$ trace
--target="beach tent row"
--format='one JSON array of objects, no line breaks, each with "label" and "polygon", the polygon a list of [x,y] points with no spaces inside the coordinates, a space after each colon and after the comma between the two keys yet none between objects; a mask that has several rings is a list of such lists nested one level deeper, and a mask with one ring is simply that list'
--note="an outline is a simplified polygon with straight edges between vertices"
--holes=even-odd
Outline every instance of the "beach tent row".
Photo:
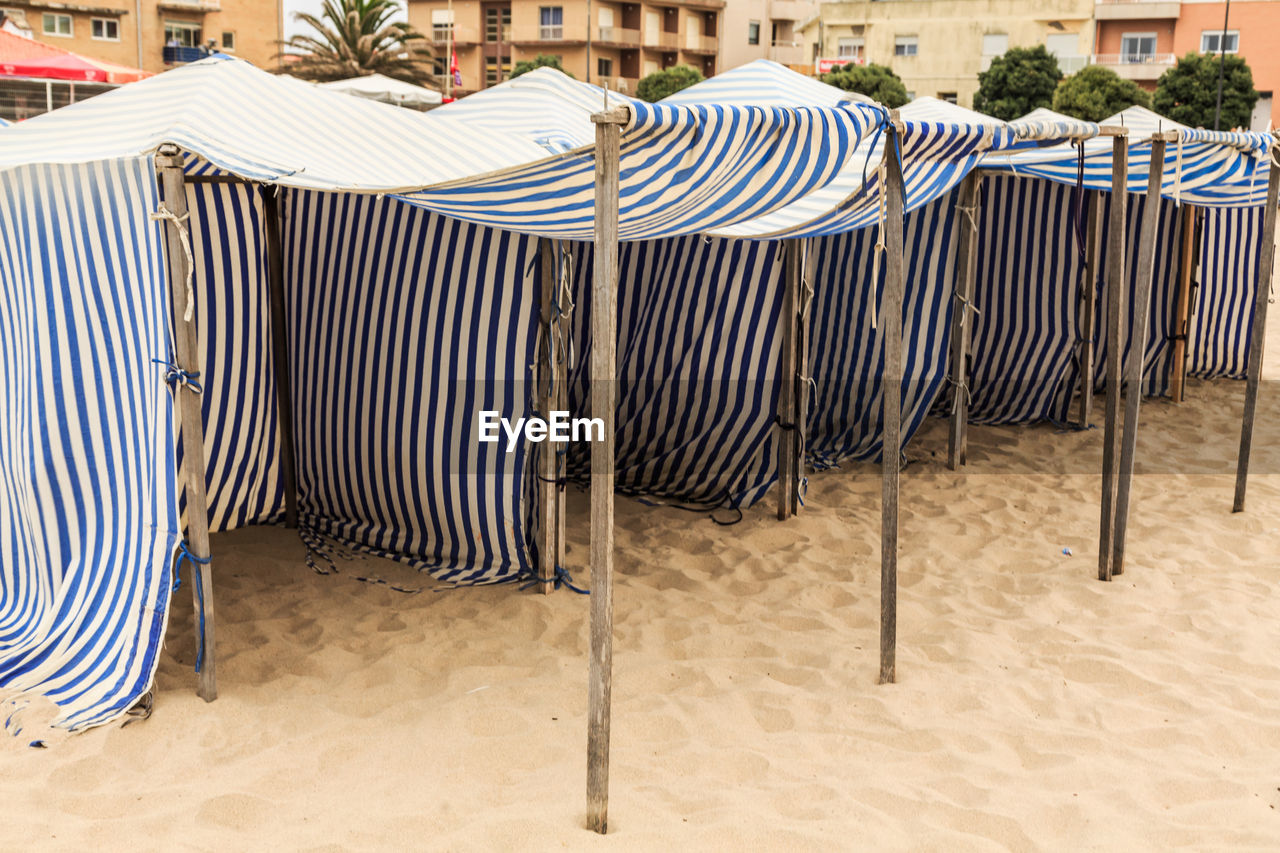
[{"label": "beach tent row", "polygon": [[[59,725],[80,729],[118,717],[150,684],[167,611],[174,554],[195,565],[205,695],[215,688],[206,519],[215,530],[281,517],[295,494],[298,523],[310,536],[411,561],[447,580],[475,583],[513,579],[532,565],[528,537],[520,526],[532,478],[524,447],[514,453],[475,440],[480,409],[527,415],[536,340],[536,242],[529,234],[590,235],[595,175],[590,151],[552,157],[541,145],[444,116],[413,114],[265,74],[240,61],[214,57],[5,130],[0,141],[4,197],[0,212],[5,412],[0,683],[14,698],[40,694],[60,706]],[[695,233],[773,210],[830,180],[884,115],[874,107],[794,109],[636,107],[622,131],[622,216],[627,232],[643,238]],[[175,487],[180,444],[185,494]],[[178,514],[182,499],[188,527],[184,545]],[[412,206],[391,197],[412,189]]]}]

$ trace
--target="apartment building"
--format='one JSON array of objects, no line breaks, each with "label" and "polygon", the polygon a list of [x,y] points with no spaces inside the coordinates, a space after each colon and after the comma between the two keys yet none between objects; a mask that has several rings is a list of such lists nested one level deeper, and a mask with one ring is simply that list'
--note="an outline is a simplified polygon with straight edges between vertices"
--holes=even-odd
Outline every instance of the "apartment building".
[{"label": "apartment building", "polygon": [[812,72],[812,60],[809,49],[799,31],[799,25],[818,14],[818,0],[729,0],[724,9],[720,53],[722,70],[735,68],[757,59],[769,59],[804,73]]},{"label": "apartment building", "polygon": [[559,57],[565,70],[579,80],[605,85],[618,91],[634,92],[639,79],[650,73],[679,64],[692,65],[708,77],[720,70],[719,55],[720,31],[725,0],[670,0],[632,3],[591,0],[564,0],[557,4],[507,0],[408,0],[409,22],[432,40],[439,54],[437,73],[445,84],[450,43],[456,53],[462,82],[453,92],[460,95],[497,84],[508,78],[515,63],[541,54]]},{"label": "apartment building", "polygon": [[90,57],[155,72],[202,57],[212,41],[213,49],[244,58],[264,69],[277,66],[277,41],[283,37],[282,0],[90,0],[84,3],[55,0],[0,0],[0,10],[12,27],[37,40]]},{"label": "apartment building", "polygon": [[[1148,89],[1154,89],[1158,78],[1175,63],[1177,58],[1191,52],[1217,53],[1221,50],[1244,57],[1252,70],[1255,87],[1261,94],[1252,119],[1252,129],[1265,130],[1270,122],[1274,122],[1274,93],[1280,85],[1280,43],[1276,40],[1280,27],[1280,0],[1233,0],[1227,15],[1226,3],[1192,0],[1096,0],[1097,29],[1093,60]],[[1227,26],[1225,40],[1223,36],[1224,19]]]},{"label": "apartment building", "polygon": [[1046,45],[1067,74],[1087,65],[1094,38],[1094,0],[903,0],[855,0],[851,2],[821,2],[819,16],[800,25],[803,38],[809,47],[816,71],[823,71],[836,64],[873,62],[891,67],[902,79],[911,97],[928,95],[970,107],[978,86],[978,73],[988,67],[992,59],[1014,46]]}]

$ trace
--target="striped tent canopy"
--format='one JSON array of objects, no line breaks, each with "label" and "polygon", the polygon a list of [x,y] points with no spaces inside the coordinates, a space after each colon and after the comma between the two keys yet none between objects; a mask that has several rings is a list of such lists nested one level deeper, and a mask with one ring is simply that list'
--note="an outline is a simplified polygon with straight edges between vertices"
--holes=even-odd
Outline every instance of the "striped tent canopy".
[{"label": "striped tent canopy", "polygon": [[[1253,132],[1236,133],[1216,132],[1186,127],[1140,106],[1132,106],[1099,123],[1129,128],[1129,168],[1127,186],[1129,192],[1146,193],[1151,134],[1174,131],[1179,139],[1167,144],[1161,194],[1171,200],[1212,207],[1250,207],[1264,203],[1266,190],[1267,151],[1274,137],[1269,134]],[[991,154],[982,161],[983,169],[1076,184],[1081,149],[1067,143],[1034,150]],[[1090,189],[1109,190],[1111,181],[1111,139],[1097,138],[1084,142],[1084,185]],[[1051,121],[1047,110],[1039,110],[1011,124]]]},{"label": "striped tent canopy", "polygon": [[778,63],[764,59],[758,59],[739,67],[729,70],[668,96],[662,103],[680,104],[733,103],[766,106],[834,106],[848,102],[875,104],[874,100],[863,95],[835,87],[808,76],[800,74]]}]

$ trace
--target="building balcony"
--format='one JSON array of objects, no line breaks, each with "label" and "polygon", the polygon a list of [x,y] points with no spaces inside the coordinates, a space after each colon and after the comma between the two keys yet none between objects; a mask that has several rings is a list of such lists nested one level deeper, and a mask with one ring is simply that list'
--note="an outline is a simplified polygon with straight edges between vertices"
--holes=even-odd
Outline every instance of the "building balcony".
[{"label": "building balcony", "polygon": [[612,91],[630,95],[634,95],[639,82],[639,78],[621,77],[602,77],[595,80],[599,85]]},{"label": "building balcony", "polygon": [[1176,64],[1176,54],[1097,54],[1092,56],[1092,64],[1103,66],[1109,68],[1122,78],[1137,81],[1155,81],[1167,70]]},{"label": "building balcony", "polygon": [[596,42],[604,44],[614,44],[633,47],[641,43],[641,31],[637,29],[631,29],[616,27],[598,27]]},{"label": "building balcony", "polygon": [[684,43],[682,49],[686,52],[698,54],[714,54],[718,52],[718,39],[712,37],[687,34],[683,41]]},{"label": "building balcony", "polygon": [[1179,19],[1181,3],[1177,0],[1096,0],[1094,12],[1097,20],[1140,20]]},{"label": "building balcony", "polygon": [[164,11],[187,12],[205,13],[210,12],[221,12],[220,0],[159,0],[157,8]]},{"label": "building balcony", "polygon": [[677,50],[680,46],[679,33],[662,31],[656,32],[650,31],[644,33],[643,40],[643,46],[650,48],[655,48],[667,50]]},{"label": "building balcony", "polygon": [[451,41],[455,47],[472,46],[480,42],[479,32],[476,28],[458,26],[434,25],[426,38],[433,46],[447,48]]},{"label": "building balcony", "polygon": [[175,65],[195,62],[206,58],[211,55],[204,47],[191,47],[171,45],[162,47],[162,54],[163,62],[167,65]]},{"label": "building balcony", "polygon": [[570,25],[542,26],[537,25],[513,27],[507,39],[513,44],[530,46],[547,45],[583,45],[587,43],[588,27],[584,24]]},{"label": "building balcony", "polygon": [[768,16],[771,20],[800,21],[811,16],[812,12],[808,11],[809,6],[799,0],[770,0]]},{"label": "building balcony", "polygon": [[809,60],[806,56],[805,46],[798,42],[776,42],[772,44],[768,57],[772,61],[789,66],[805,65]]}]

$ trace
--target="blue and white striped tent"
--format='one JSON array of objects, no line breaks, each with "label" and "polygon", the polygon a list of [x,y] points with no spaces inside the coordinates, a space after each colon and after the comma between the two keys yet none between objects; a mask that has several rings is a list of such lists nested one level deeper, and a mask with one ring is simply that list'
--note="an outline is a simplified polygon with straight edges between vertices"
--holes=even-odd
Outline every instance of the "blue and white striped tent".
[{"label": "blue and white striped tent", "polygon": [[[1082,152],[1068,145],[987,157],[982,163],[985,178],[976,303],[984,312],[975,316],[970,416],[975,422],[1000,423],[1065,419],[1080,378],[1081,317],[1077,316],[1078,286],[1092,286],[1095,292],[1094,329],[1104,328],[1106,265],[1093,282],[1081,285],[1083,224],[1076,230],[1076,202],[1087,203],[1095,193],[1104,192],[1100,230],[1104,246],[1109,225],[1110,141],[1086,140]],[[1207,377],[1243,377],[1247,357],[1266,178],[1268,134],[1215,134],[1183,127],[1140,107],[1132,107],[1102,122],[1129,128],[1127,271],[1129,307],[1136,292],[1138,230],[1144,206],[1149,203],[1147,172],[1153,132],[1178,131],[1179,141],[1167,145],[1161,194],[1150,317],[1146,336],[1144,393],[1167,394],[1178,328],[1174,328],[1182,233],[1181,203],[1203,208],[1204,226],[1199,245],[1198,288],[1186,346],[1190,374]],[[1104,388],[1106,340],[1099,340],[1094,385]],[[1082,170],[1084,195],[1077,200],[1074,187]],[[1129,358],[1128,326],[1125,322],[1124,359]]]},{"label": "blue and white striped tent", "polygon": [[[213,530],[276,519],[282,504],[267,285],[264,204],[270,196],[280,209],[300,513],[310,532],[416,564],[447,580],[478,584],[513,578],[530,567],[529,500],[533,479],[524,448],[510,454],[473,440],[478,409],[526,416],[535,340],[538,267],[531,233],[582,239],[591,233],[592,151],[578,146],[557,157],[531,137],[475,127],[443,110],[423,115],[335,94],[214,57],[6,129],[0,138],[0,290],[0,409],[0,688],[11,711],[41,695],[59,705],[58,725],[78,729],[117,719],[150,685],[167,616],[173,556],[181,537],[174,409],[164,379],[172,332],[154,156],[160,144],[177,144],[185,153],[206,442],[206,484]],[[677,238],[771,212],[834,178],[883,114],[859,104],[799,109],[636,104],[623,131],[621,229],[633,238]],[[5,713],[11,731],[21,727],[20,717]]]}]

